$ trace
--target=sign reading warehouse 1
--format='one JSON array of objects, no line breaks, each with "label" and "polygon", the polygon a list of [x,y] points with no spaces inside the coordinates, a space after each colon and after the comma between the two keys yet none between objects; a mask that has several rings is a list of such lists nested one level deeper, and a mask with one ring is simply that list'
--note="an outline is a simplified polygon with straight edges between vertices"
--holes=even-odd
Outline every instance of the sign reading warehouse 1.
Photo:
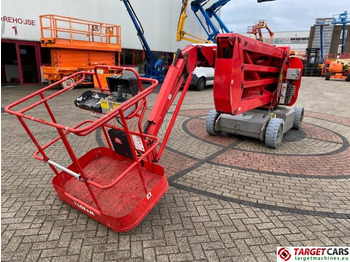
[{"label": "sign reading warehouse 1", "polygon": [[38,38],[36,39],[32,39],[32,37],[28,37],[28,29],[25,27],[37,27],[38,22],[34,19],[30,18],[26,18],[10,16],[1,16],[2,27],[1,28],[1,34],[2,38],[17,39],[17,38],[23,40],[38,40]]},{"label": "sign reading warehouse 1", "polygon": [[47,8],[43,6],[39,7],[40,6],[39,1],[35,1],[31,2],[28,6],[24,6],[23,1],[21,2],[18,0],[14,0],[10,1],[1,1],[1,38],[5,39],[23,41],[40,41],[40,22],[39,17],[42,10]]}]

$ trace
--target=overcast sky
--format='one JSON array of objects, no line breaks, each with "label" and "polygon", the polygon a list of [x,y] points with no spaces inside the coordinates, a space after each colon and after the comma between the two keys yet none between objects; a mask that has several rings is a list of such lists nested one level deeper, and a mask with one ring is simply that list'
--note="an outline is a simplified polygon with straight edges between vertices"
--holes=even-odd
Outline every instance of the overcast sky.
[{"label": "overcast sky", "polygon": [[248,25],[254,25],[257,21],[262,19],[266,20],[268,25],[273,32],[284,31],[298,31],[309,30],[314,23],[316,18],[330,17],[334,17],[338,18],[340,13],[348,10],[348,17],[350,20],[350,0],[279,0],[261,3],[257,3],[257,0],[230,0],[221,10],[221,18],[228,28],[228,29],[238,33],[245,33]]}]

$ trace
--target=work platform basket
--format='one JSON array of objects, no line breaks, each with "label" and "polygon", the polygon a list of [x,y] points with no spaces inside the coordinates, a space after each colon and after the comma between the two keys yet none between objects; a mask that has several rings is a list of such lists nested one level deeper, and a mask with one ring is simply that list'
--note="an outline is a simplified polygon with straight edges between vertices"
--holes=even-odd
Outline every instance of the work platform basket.
[{"label": "work platform basket", "polygon": [[[120,103],[114,102],[109,110],[102,112],[95,111],[95,118],[82,120],[75,113],[72,121],[67,118],[73,112],[62,112],[62,107],[59,103],[53,102],[59,96],[65,96],[64,100],[71,99],[73,104],[74,100],[69,93],[72,88],[84,81],[85,76],[95,74],[90,72],[79,72],[71,76],[79,76],[80,80],[68,88],[64,89],[57,88],[66,78],[33,93],[6,107],[7,112],[16,116],[38,149],[33,156],[37,159],[43,161],[49,165],[55,174],[52,183],[58,195],[61,200],[115,231],[122,232],[132,229],[141,221],[166,192],[168,184],[163,168],[152,161],[160,138],[142,132],[147,105],[147,99],[157,85],[157,80],[142,78],[132,69],[114,67],[111,69],[122,70],[127,70],[134,74],[138,90],[134,90],[132,95]],[[94,133],[99,133],[105,143],[87,149],[78,141],[87,137],[95,139]],[[59,162],[61,157],[51,158],[50,152],[54,152],[57,144],[61,145],[69,157],[66,166]],[[53,135],[53,139],[47,139],[46,132],[44,137],[47,141],[41,142],[43,132],[32,131],[32,126],[42,125],[42,130],[49,130]],[[108,103],[107,97],[112,94],[101,88],[100,93],[93,91],[92,98],[101,97]],[[80,116],[91,116],[90,112],[77,109]],[[144,90],[140,81],[150,83],[149,87]],[[56,120],[63,115],[63,123]],[[40,117],[33,115],[38,113]]]}]

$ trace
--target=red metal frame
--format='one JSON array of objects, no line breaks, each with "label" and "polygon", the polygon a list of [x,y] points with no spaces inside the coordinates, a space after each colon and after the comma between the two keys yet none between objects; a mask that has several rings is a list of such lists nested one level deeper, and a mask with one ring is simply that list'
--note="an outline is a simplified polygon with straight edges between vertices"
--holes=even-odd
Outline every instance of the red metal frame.
[{"label": "red metal frame", "polygon": [[[5,110],[17,117],[38,149],[35,153],[34,157],[49,164],[56,175],[52,183],[60,199],[114,230],[122,232],[129,230],[136,226],[166,192],[168,185],[163,168],[152,162],[154,152],[159,143],[159,139],[155,136],[144,133],[142,127],[142,122],[147,106],[147,97],[158,84],[157,80],[140,78],[134,69],[123,69],[131,71],[137,76],[140,89],[139,93],[112,111],[95,120],[85,120],[71,127],[57,122],[53,112],[49,105],[48,101],[68,91],[70,88],[60,90],[48,96],[44,96],[44,92],[55,87],[69,78],[80,74],[81,78],[72,87],[84,81],[85,76],[94,73],[88,72],[79,72],[65,78],[7,106]],[[67,138],[70,135],[85,136],[89,134],[101,127],[108,146],[95,148],[78,158]],[[131,158],[125,157],[114,151],[108,136],[106,129],[116,129],[126,133],[133,157]],[[57,137],[42,147],[26,123],[25,119],[53,127],[59,133]],[[51,159],[44,151],[57,142],[62,141],[72,161],[71,165],[65,169]],[[29,111],[40,105],[44,105],[51,120],[42,119],[29,115]],[[146,151],[142,152],[135,148],[132,136],[139,136]],[[35,97],[40,97],[37,101],[18,110],[12,109]],[[129,119],[137,119],[137,130],[131,130],[127,123]],[[112,174],[106,174],[100,177],[101,167],[113,168]],[[117,127],[109,122],[118,116],[124,127]],[[125,116],[123,112],[133,106],[136,108],[132,114]],[[141,81],[151,82],[151,86],[143,91]],[[125,188],[131,185],[136,188],[125,193]],[[110,67],[109,69],[122,70],[122,67]],[[124,192],[128,197],[123,196],[120,192]],[[110,199],[116,199],[112,204]],[[101,93],[107,90],[101,89]],[[99,79],[96,72],[95,77]]]},{"label": "red metal frame", "polygon": [[[291,67],[303,69],[301,63],[296,64],[297,58],[293,60],[293,66],[291,66],[289,54],[290,54],[290,47],[278,47],[263,43],[245,36],[237,34],[222,34],[217,37],[218,48],[215,63],[215,72],[220,72],[215,74],[214,79],[214,99],[215,107],[218,112],[236,115],[255,108],[262,107],[268,107],[272,108],[278,105],[279,85],[281,76],[285,80],[286,69]],[[296,93],[298,92],[300,85],[300,81],[295,81]],[[294,104],[296,98],[288,105]]]}]

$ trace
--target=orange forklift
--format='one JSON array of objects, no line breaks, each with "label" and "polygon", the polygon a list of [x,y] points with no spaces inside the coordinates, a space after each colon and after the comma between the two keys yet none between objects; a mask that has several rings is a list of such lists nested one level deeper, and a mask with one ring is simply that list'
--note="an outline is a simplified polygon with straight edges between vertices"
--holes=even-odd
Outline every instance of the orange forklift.
[{"label": "orange forklift", "polygon": [[[96,65],[107,65],[116,66],[116,54],[119,66],[121,47],[121,27],[117,25],[103,23],[62,16],[49,14],[40,16],[41,42],[42,47],[50,48],[51,62],[51,66],[42,66],[43,75],[50,83],[58,81],[65,77],[80,71],[92,71]],[[103,86],[107,86],[105,77],[116,74],[106,69],[97,73],[101,74],[100,80]],[[62,88],[67,88],[79,80],[77,77],[73,78],[68,78],[61,83]],[[93,81],[97,85],[96,81],[90,74],[82,84],[92,85]]]}]

